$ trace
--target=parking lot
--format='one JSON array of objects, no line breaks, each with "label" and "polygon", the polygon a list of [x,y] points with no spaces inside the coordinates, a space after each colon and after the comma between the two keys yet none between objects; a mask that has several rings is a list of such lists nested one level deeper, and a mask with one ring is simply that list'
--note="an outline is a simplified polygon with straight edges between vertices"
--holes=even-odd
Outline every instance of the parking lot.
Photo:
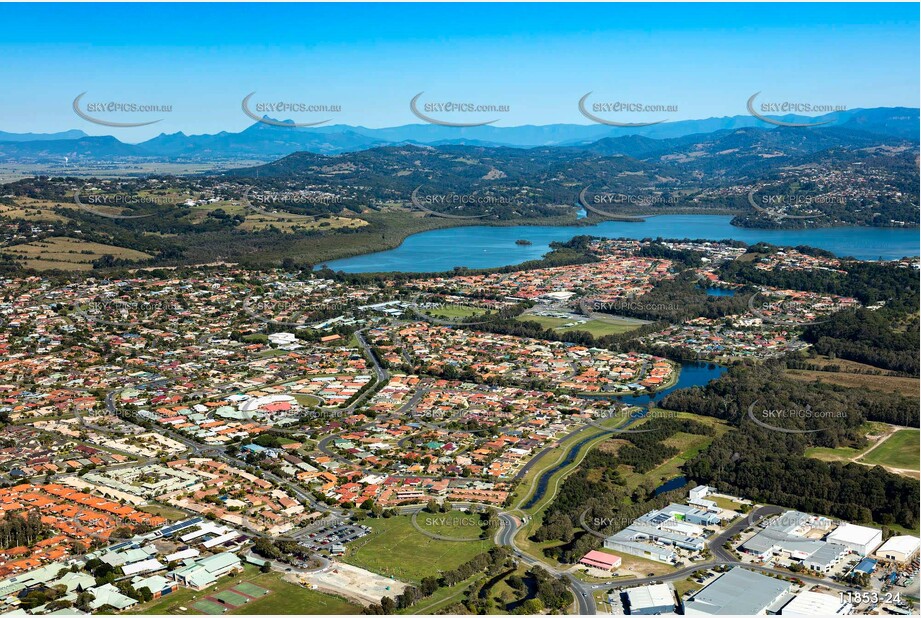
[{"label": "parking lot", "polygon": [[344,546],[349,543],[369,534],[370,528],[363,525],[338,523],[310,533],[305,537],[301,539],[301,544],[312,551],[325,552],[330,555],[341,555],[344,551]]}]

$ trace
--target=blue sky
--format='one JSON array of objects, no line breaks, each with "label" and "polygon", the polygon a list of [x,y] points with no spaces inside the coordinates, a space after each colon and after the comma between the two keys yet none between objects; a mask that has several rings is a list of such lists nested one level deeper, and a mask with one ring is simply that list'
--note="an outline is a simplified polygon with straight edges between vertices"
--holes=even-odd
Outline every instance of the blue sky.
[{"label": "blue sky", "polygon": [[[917,4],[822,4],[225,4],[0,4],[0,130],[45,132],[79,128],[91,134],[112,134],[126,141],[139,141],[163,132],[209,133],[240,130],[252,123],[239,109],[243,96],[256,90],[253,102],[281,101],[342,106],[340,114],[277,114],[303,123],[332,117],[336,123],[381,127],[421,122],[409,112],[409,99],[425,90],[423,101],[451,101],[510,106],[509,113],[447,117],[461,121],[501,118],[497,126],[590,122],[578,112],[577,101],[591,90],[595,101],[625,101],[677,106],[669,120],[744,114],[747,97],[760,90],[765,101],[794,101],[855,107],[919,106],[919,24]],[[85,101],[172,105],[171,113],[104,116],[117,120],[164,119],[154,126],[119,129],[98,126],[77,117],[71,109],[73,98],[86,90]]]}]

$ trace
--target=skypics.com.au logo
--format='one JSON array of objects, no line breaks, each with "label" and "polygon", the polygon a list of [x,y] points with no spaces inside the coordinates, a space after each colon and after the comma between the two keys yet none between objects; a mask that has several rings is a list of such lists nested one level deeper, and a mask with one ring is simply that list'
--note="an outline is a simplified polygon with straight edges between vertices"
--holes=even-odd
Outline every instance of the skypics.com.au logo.
[{"label": "skypics.com.au logo", "polygon": [[826,419],[831,418],[835,419],[848,418],[845,411],[825,411],[815,410],[808,404],[802,407],[795,406],[782,408],[771,408],[759,405],[761,400],[757,400],[748,407],[748,417],[757,425],[768,430],[791,434],[811,434],[827,430],[823,428],[813,429],[796,429],[779,426],[786,420],[807,421],[811,419]]},{"label": "skypics.com.au logo", "polygon": [[774,125],[784,127],[815,127],[830,124],[834,119],[812,122],[791,122],[768,117],[763,114],[797,114],[828,113],[846,111],[848,107],[843,105],[823,104],[801,101],[772,101],[762,102],[756,106],[755,99],[761,94],[759,90],[748,99],[746,107],[749,113],[755,118]]},{"label": "skypics.com.au logo", "polygon": [[266,207],[293,206],[326,206],[343,204],[344,200],[342,196],[324,192],[314,191],[299,191],[279,192],[271,191],[252,194],[254,186],[250,185],[245,188],[240,199],[241,203],[246,210],[268,217],[277,219],[283,217],[284,213],[276,213],[266,209]]},{"label": "skypics.com.au logo", "polygon": [[[770,292],[760,290],[749,298],[748,306],[751,313],[766,323],[795,327],[801,327],[818,324],[828,321],[828,318],[821,320],[816,319],[814,304],[806,300],[775,293],[773,298],[769,297]],[[764,299],[759,303],[757,298]]]},{"label": "skypics.com.au logo", "polygon": [[593,102],[589,107],[587,103],[588,99],[593,93],[588,91],[578,102],[578,108],[581,114],[593,122],[610,126],[632,128],[651,126],[666,122],[668,118],[639,122],[625,122],[601,116],[597,114],[618,114],[621,118],[625,114],[653,114],[660,115],[666,113],[675,113],[679,110],[677,105],[669,104],[654,104],[636,101]]},{"label": "skypics.com.au logo", "polygon": [[256,102],[251,101],[257,92],[253,91],[244,97],[241,103],[241,108],[244,114],[255,121],[271,126],[286,128],[314,127],[331,122],[331,118],[309,122],[295,122],[291,120],[282,121],[267,117],[266,114],[319,114],[339,113],[343,110],[339,104],[323,104],[281,100],[274,101]]},{"label": "skypics.com.au logo", "polygon": [[436,540],[452,542],[476,542],[490,537],[497,531],[506,526],[506,522],[497,516],[494,510],[490,516],[490,510],[485,506],[483,511],[467,511],[460,515],[455,513],[450,515],[414,512],[411,517],[411,522],[414,528],[422,534]]},{"label": "skypics.com.au logo", "polygon": [[639,222],[645,221],[646,216],[628,214],[615,212],[618,208],[631,207],[635,208],[640,207],[645,208],[659,205],[672,206],[678,203],[676,197],[664,195],[636,195],[620,193],[596,193],[589,199],[587,195],[591,187],[582,188],[578,197],[579,204],[587,211],[613,220]]},{"label": "skypics.com.au logo", "polygon": [[748,194],[747,198],[750,206],[757,212],[779,222],[786,219],[795,220],[815,219],[825,215],[820,213],[798,215],[788,214],[788,210],[794,211],[811,208],[818,205],[827,204],[834,204],[843,205],[846,200],[837,196],[798,196],[776,195],[762,195],[756,198],[757,188],[753,188]]},{"label": "skypics.com.au logo", "polygon": [[424,93],[424,90],[410,100],[410,110],[418,118],[428,123],[441,126],[465,128],[489,125],[495,123],[498,119],[474,122],[456,122],[433,117],[429,114],[485,114],[506,113],[510,112],[510,105],[451,101],[420,103],[420,99]]},{"label": "skypics.com.au logo", "polygon": [[103,211],[97,208],[101,207],[112,209],[123,209],[131,206],[152,204],[156,205],[175,206],[175,199],[163,196],[153,196],[141,197],[136,195],[123,193],[109,194],[90,193],[84,194],[87,187],[86,185],[74,191],[74,202],[79,209],[93,215],[105,218],[126,220],[131,219],[140,219],[154,216],[154,213],[135,215],[126,215]]},{"label": "skypics.com.au logo", "polygon": [[606,314],[626,314],[630,315],[669,312],[678,311],[684,306],[677,302],[658,302],[644,301],[638,298],[624,298],[607,301],[592,299],[585,299],[579,306],[586,315],[600,312]]},{"label": "skypics.com.au logo", "polygon": [[[645,428],[630,428],[635,424],[642,421],[648,422],[657,419],[678,419],[678,413],[672,410],[658,409],[647,410],[633,406],[615,406],[605,410],[597,412],[587,424],[605,431],[621,434],[636,434],[656,431],[657,427]],[[611,420],[618,422],[612,426]]]},{"label": "skypics.com.au logo", "polygon": [[590,507],[581,512],[578,521],[580,526],[588,533],[600,539],[606,539],[616,532],[629,526],[633,523],[633,519],[621,516],[611,516],[607,517],[591,516],[592,508]]},{"label": "skypics.com.au logo", "polygon": [[[448,193],[424,195],[420,195],[421,185],[412,191],[410,198],[412,205],[416,210],[436,217],[461,220],[468,219],[478,219],[491,215],[491,209],[499,207],[513,207],[519,204],[517,200],[503,196],[468,194]],[[486,212],[472,215],[458,215],[435,210],[433,208],[439,208],[464,209],[473,208],[486,210]]]},{"label": "skypics.com.au logo", "polygon": [[[144,114],[149,118],[151,114],[172,113],[172,105],[141,103],[133,101],[113,100],[104,101],[100,100],[87,102],[84,110],[82,98],[88,93],[85,91],[77,96],[72,103],[72,108],[76,115],[89,122],[103,126],[117,128],[129,128],[146,126],[160,122],[162,118],[152,120],[129,122],[113,120],[122,116],[134,114]],[[114,119],[101,118],[100,115],[103,115]]]}]

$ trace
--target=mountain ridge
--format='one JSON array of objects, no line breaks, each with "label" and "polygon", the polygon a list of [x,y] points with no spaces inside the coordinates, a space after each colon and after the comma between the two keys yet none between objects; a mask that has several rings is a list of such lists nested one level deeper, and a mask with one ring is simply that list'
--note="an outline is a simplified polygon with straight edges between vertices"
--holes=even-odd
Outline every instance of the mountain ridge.
[{"label": "mountain ridge", "polygon": [[[507,127],[484,126],[463,128],[424,124],[414,124],[378,129],[347,125],[334,125],[315,127],[281,127],[257,122],[236,133],[226,131],[210,134],[165,133],[136,144],[123,142],[111,136],[89,136],[79,130],[47,134],[17,134],[0,132],[0,159],[7,160],[62,157],[71,152],[87,158],[102,158],[118,156],[173,160],[258,159],[272,160],[302,151],[333,155],[390,145],[415,144],[436,146],[449,145],[526,148],[547,147],[586,147],[601,141],[621,139],[649,152],[694,136],[746,129],[778,130],[790,128],[776,126],[749,115],[668,122],[644,127],[612,127],[600,124],[586,125],[560,124]],[[777,117],[780,122],[829,122],[812,130],[845,129],[918,141],[919,131],[919,108],[892,107],[849,110],[811,118],[793,115]],[[74,141],[76,148],[69,149],[63,142]],[[658,144],[643,140],[657,140]]]}]

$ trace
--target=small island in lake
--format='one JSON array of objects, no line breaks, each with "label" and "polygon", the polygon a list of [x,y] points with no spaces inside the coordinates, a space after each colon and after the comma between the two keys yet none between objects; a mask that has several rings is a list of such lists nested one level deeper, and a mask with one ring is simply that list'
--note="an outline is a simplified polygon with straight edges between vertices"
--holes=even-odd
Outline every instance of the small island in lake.
[{"label": "small island in lake", "polygon": [[526,239],[519,239],[514,242],[518,245],[519,245],[525,246],[534,244],[530,241]]}]

